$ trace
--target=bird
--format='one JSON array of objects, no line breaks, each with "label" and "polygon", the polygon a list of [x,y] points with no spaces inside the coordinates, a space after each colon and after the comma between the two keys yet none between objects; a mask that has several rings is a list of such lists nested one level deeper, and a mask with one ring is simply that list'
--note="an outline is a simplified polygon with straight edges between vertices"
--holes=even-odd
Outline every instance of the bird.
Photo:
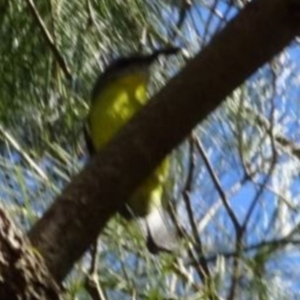
[{"label": "bird", "polygon": [[[171,48],[159,49],[150,54],[134,54],[130,56],[118,58],[109,65],[98,77],[92,89],[90,106],[84,128],[84,135],[89,156],[93,156],[105,146],[116,134],[148,101],[147,88],[152,64],[162,55],[168,56],[178,53],[180,49],[175,47],[169,47]],[[175,233],[166,220],[166,210],[165,212],[166,201],[164,195],[164,191],[168,183],[170,172],[170,158],[166,157],[161,163],[142,183],[132,194],[126,203],[119,211],[122,216],[128,220],[137,219],[142,226],[142,230],[146,241],[146,245],[150,253],[155,254],[162,252],[174,252],[177,247],[177,238]]]}]

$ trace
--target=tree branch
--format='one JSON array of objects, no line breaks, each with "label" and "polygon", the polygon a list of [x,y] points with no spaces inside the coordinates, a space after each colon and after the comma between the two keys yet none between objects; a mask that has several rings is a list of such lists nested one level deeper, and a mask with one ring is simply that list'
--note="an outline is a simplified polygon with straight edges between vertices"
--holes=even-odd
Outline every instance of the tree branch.
[{"label": "tree branch", "polygon": [[156,95],[141,111],[88,165],[68,186],[45,214],[35,225],[29,234],[32,243],[43,256],[49,269],[58,281],[62,280],[71,269],[75,261],[79,259],[103,229],[109,219],[125,201],[133,191],[164,157],[186,137],[192,129],[210,113],[238,86],[249,76],[288,44],[299,31],[299,19],[300,5],[299,0],[257,0],[252,2],[214,38],[203,51],[187,64],[186,68],[171,80],[169,84]]},{"label": "tree branch", "polygon": [[63,299],[61,288],[57,285],[51,276],[44,263],[43,260],[30,245],[29,241],[23,237],[21,233],[16,228],[12,222],[8,219],[4,211],[0,207],[0,293],[0,299],[23,299],[34,300],[38,299],[43,300],[58,300]]}]

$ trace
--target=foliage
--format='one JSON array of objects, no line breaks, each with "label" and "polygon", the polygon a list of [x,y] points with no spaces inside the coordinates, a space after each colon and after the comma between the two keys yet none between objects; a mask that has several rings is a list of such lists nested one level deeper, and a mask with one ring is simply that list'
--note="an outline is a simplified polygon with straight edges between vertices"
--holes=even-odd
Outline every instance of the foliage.
[{"label": "foliage", "polygon": [[[179,253],[154,257],[148,254],[137,226],[125,222],[117,216],[111,220],[99,243],[98,264],[95,270],[98,282],[107,299],[215,299],[216,293],[225,299],[294,299],[299,291],[297,280],[299,272],[293,265],[299,262],[299,167],[298,122],[299,108],[297,96],[299,88],[297,44],[294,44],[257,73],[231,95],[223,106],[195,129],[193,133],[174,155],[174,188],[169,194],[172,199],[169,212],[182,240]],[[160,61],[153,70],[150,93],[154,93],[209,41],[212,35],[224,27],[243,5],[242,1],[152,1],[132,0],[124,1],[90,0],[64,1],[1,0],[0,5],[0,107],[0,176],[2,183],[0,190],[2,205],[24,229],[28,229],[61,190],[83,166],[87,159],[82,136],[82,128],[89,102],[89,94],[96,75],[115,57],[135,52],[150,52],[156,48],[179,44],[184,49],[179,57]],[[67,291],[72,298],[88,299],[88,290],[85,280],[90,269],[91,259],[87,253],[66,281]]]}]

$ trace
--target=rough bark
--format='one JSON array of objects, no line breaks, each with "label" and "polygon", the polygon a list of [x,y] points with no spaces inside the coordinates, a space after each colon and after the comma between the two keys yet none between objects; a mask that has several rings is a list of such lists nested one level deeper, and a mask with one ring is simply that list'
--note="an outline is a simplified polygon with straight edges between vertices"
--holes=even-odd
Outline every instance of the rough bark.
[{"label": "rough bark", "polygon": [[118,135],[66,188],[46,213],[35,225],[29,233],[30,240],[43,256],[48,267],[57,280],[62,280],[71,269],[74,263],[80,258],[104,227],[108,220],[125,201],[134,189],[175,146],[179,144],[195,125],[201,121],[210,113],[239,85],[256,70],[287,45],[299,31],[300,0],[257,0],[249,4],[223,31],[213,38],[209,45],[176,76],[169,83]]},{"label": "rough bark", "polygon": [[41,257],[36,251],[34,251],[30,244],[15,227],[11,221],[7,217],[2,209],[0,209],[0,299],[5,300],[16,300],[20,299],[37,300],[55,300],[62,299],[60,289],[52,278]]}]

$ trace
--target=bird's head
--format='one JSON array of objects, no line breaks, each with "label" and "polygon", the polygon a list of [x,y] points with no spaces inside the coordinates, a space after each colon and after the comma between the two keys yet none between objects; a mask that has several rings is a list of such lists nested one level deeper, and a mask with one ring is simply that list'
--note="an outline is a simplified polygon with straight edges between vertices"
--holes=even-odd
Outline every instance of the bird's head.
[{"label": "bird's head", "polygon": [[150,54],[146,55],[132,55],[128,57],[119,58],[112,63],[110,65],[104,72],[109,76],[118,76],[118,74],[131,73],[148,73],[150,66],[162,55],[166,55],[164,56],[176,54],[181,48],[176,48],[172,47],[174,48],[169,48],[157,50]]},{"label": "bird's head", "polygon": [[120,58],[111,63],[99,77],[94,87],[92,98],[94,94],[95,96],[101,88],[109,82],[113,82],[115,80],[127,75],[138,75],[147,78],[149,75],[150,66],[157,60],[159,56],[164,55],[171,55],[175,54],[180,51],[180,48],[169,48],[157,50],[150,54],[146,55],[134,55]]}]

